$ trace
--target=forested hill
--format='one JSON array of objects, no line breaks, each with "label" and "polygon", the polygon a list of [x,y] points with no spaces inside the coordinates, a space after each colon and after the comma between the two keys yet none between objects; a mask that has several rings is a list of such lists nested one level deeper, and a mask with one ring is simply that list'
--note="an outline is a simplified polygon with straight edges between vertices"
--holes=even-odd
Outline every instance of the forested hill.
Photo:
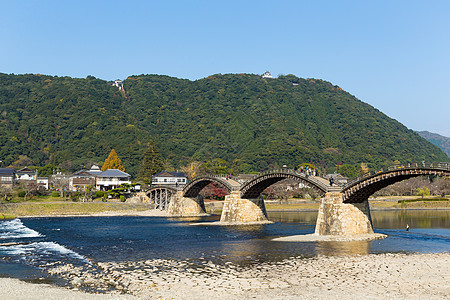
[{"label": "forested hill", "polygon": [[418,133],[419,135],[427,140],[440,148],[450,157],[450,138],[448,137],[426,131],[419,131]]},{"label": "forested hill", "polygon": [[168,166],[178,168],[193,160],[202,161],[218,158],[229,160],[236,172],[258,171],[285,164],[291,168],[305,161],[331,167],[341,162],[351,164],[365,163],[374,168],[390,164],[394,161],[443,161],[449,159],[441,150],[401,124],[328,82],[315,79],[303,79],[290,75],[272,79],[264,79],[256,75],[242,74],[214,75],[204,79],[192,81],[157,75],[132,76],[124,81],[125,92],[122,93],[108,82],[89,76],[85,79],[36,75],[12,75],[0,74],[0,159],[6,165],[13,163],[22,155],[29,157],[35,165],[55,164],[72,171],[92,162],[102,163],[113,147],[123,162],[127,172],[136,173],[147,143],[151,139],[155,142]]}]

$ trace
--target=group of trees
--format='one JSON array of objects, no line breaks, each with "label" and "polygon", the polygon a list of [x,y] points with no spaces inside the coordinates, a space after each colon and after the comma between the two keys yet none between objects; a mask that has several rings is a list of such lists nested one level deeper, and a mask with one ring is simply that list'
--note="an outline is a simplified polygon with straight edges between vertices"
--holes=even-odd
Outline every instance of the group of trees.
[{"label": "group of trees", "polygon": [[450,180],[445,178],[436,177],[430,176],[422,176],[402,181],[388,186],[374,194],[376,196],[412,196],[416,195],[421,196],[427,196],[432,195],[439,196],[446,195],[450,194]]},{"label": "group of trees", "polygon": [[[131,76],[124,81],[125,94],[107,82],[90,76],[84,79],[41,75],[14,75],[0,74],[0,159],[7,165],[33,165],[41,167],[51,164],[71,172],[78,170],[89,164],[102,161],[112,147],[119,153],[125,169],[133,176],[148,178],[149,174],[139,173],[144,155],[152,159],[146,151],[152,140],[161,152],[164,168],[180,169],[196,161],[205,162],[204,169],[230,173],[243,173],[256,172],[287,165],[293,169],[298,162],[309,162],[325,170],[334,170],[339,161],[356,167],[363,161],[372,169],[383,167],[397,159],[403,162],[449,160],[444,153],[414,132],[329,82],[315,79],[304,79],[289,75],[266,81],[257,75],[243,74],[218,74],[194,81],[158,75]],[[220,158],[230,163],[211,162]]]}]

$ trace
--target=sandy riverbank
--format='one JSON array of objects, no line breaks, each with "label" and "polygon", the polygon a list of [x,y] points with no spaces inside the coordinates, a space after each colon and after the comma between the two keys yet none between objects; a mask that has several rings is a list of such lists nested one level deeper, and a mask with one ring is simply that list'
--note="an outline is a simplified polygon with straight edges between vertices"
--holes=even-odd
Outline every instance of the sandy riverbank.
[{"label": "sandy riverbank", "polygon": [[373,233],[371,234],[344,235],[327,235],[309,234],[288,236],[284,237],[274,238],[273,241],[286,242],[314,242],[335,241],[339,242],[362,241],[367,241],[379,239],[383,239],[388,236],[383,234],[377,233]]},{"label": "sandy riverbank", "polygon": [[[99,263],[98,267],[103,271],[97,276],[91,269],[78,269],[71,266],[63,265],[49,269],[51,273],[58,274],[80,284],[102,287],[113,285],[118,290],[142,299],[245,299],[249,298],[270,299],[399,299],[449,299],[450,291],[450,253],[435,254],[373,254],[361,256],[321,256],[307,259],[295,258],[243,267],[229,263],[217,265],[207,261],[200,267],[188,261],[181,261],[157,259],[138,262],[110,263]],[[116,295],[92,295],[62,290],[61,288],[25,283],[10,279],[0,279],[0,298],[21,299],[123,299]]]},{"label": "sandy riverbank", "polygon": [[140,211],[132,210],[110,211],[97,212],[95,213],[64,214],[56,213],[36,215],[26,215],[20,216],[20,218],[43,217],[97,217],[120,216],[137,216],[160,217],[171,217],[164,211],[153,209],[149,210]]},{"label": "sandy riverbank", "polygon": [[137,298],[131,295],[107,294],[89,294],[76,290],[69,290],[69,289],[52,286],[45,284],[37,284],[27,283],[16,279],[8,278],[0,278],[0,299],[19,300],[33,300],[37,299],[42,300],[81,300],[112,299],[135,299]]}]

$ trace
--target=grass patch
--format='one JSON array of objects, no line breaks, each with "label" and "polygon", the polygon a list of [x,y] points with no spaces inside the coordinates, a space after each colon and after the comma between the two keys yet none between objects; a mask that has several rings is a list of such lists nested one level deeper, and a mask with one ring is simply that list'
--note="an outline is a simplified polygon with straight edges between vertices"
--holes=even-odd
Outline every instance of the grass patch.
[{"label": "grass patch", "polygon": [[0,220],[8,220],[16,218],[16,216],[15,215],[7,214],[0,214]]},{"label": "grass patch", "polygon": [[426,202],[441,201],[449,201],[449,199],[445,198],[418,198],[416,199],[398,200],[399,205],[400,204],[405,203],[422,202]]},{"label": "grass patch", "polygon": [[40,196],[32,196],[28,197],[26,201],[25,201],[23,197],[14,197],[6,202],[3,198],[0,203],[20,203],[39,202],[47,202],[66,201],[70,201],[72,200],[68,197],[65,199],[64,197]]},{"label": "grass patch", "polygon": [[144,211],[150,208],[147,204],[116,203],[100,202],[77,203],[77,202],[47,203],[31,203],[27,202],[25,203],[20,203],[4,204],[0,206],[0,216],[2,213],[6,214],[20,216],[29,216],[52,215],[89,215],[95,213],[110,211],[127,211],[131,210],[138,211]]},{"label": "grass patch", "polygon": [[318,209],[319,207],[319,203],[303,203],[287,204],[267,203],[265,205],[267,210],[292,210],[311,209]]}]

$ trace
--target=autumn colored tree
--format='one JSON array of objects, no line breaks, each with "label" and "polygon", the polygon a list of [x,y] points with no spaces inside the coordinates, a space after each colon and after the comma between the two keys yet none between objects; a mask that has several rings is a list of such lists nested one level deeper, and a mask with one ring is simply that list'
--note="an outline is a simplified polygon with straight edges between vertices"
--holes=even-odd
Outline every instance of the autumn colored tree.
[{"label": "autumn colored tree", "polygon": [[121,159],[118,156],[114,149],[112,149],[109,155],[106,159],[101,169],[103,171],[107,170],[108,169],[117,169],[123,171],[125,171],[125,168],[123,167]]},{"label": "autumn colored tree", "polygon": [[146,152],[144,153],[144,157],[142,162],[139,173],[139,178],[146,184],[150,184],[152,179],[152,175],[153,175],[163,170],[164,165],[162,161],[161,156],[155,144],[151,140],[148,144]]},{"label": "autumn colored tree", "polygon": [[224,200],[224,198],[227,194],[227,193],[222,186],[221,186],[216,183],[212,182],[206,186],[201,192],[201,193],[205,198],[209,199],[220,200]]},{"label": "autumn colored tree", "polygon": [[200,167],[202,163],[198,161],[193,161],[188,165],[181,168],[181,171],[184,172],[188,179],[190,180],[201,174],[201,172]]}]

